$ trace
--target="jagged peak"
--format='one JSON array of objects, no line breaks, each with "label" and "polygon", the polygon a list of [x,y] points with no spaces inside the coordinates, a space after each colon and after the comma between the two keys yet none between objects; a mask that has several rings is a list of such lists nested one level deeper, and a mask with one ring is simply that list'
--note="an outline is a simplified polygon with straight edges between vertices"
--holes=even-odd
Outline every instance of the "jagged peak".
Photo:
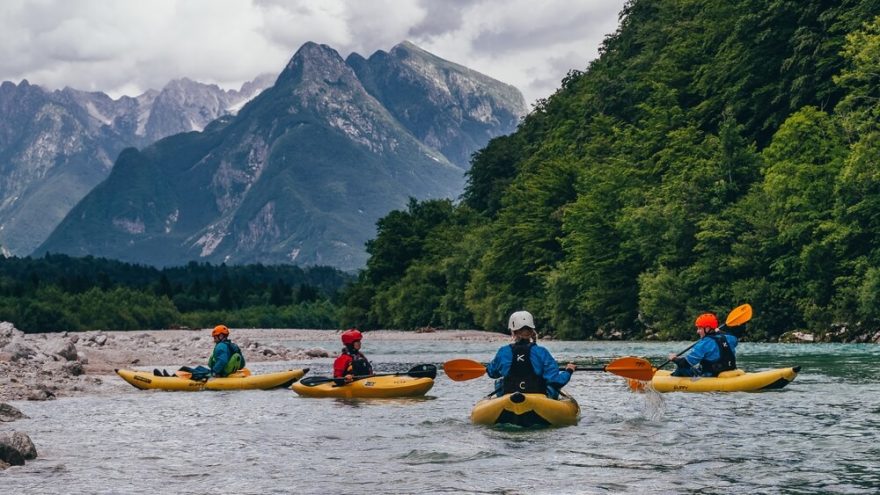
[{"label": "jagged peak", "polygon": [[322,61],[339,63],[343,62],[342,58],[337,51],[330,46],[309,41],[303,44],[297,51],[292,58],[287,67],[289,68],[293,65],[298,64],[306,64],[310,62]]},{"label": "jagged peak", "polygon": [[187,90],[203,89],[208,88],[218,91],[222,91],[217,84],[210,83],[204,83],[193,80],[187,77],[181,77],[183,78],[172,79],[163,87],[162,91]]},{"label": "jagged peak", "polygon": [[390,56],[402,60],[412,59],[413,60],[419,59],[431,65],[448,69],[474,77],[493,79],[488,76],[462,65],[439,57],[421,48],[409,41],[403,41],[392,48],[389,52]]},{"label": "jagged peak", "polygon": [[310,79],[327,81],[345,79],[356,79],[353,72],[336,50],[327,45],[307,42],[296,52],[279,77],[277,81],[290,80],[299,80]]},{"label": "jagged peak", "polygon": [[273,73],[262,73],[252,80],[244,82],[239,89],[239,93],[245,94],[248,93],[252,93],[256,88],[260,88],[260,89],[272,86],[277,77],[277,75]]},{"label": "jagged peak", "polygon": [[5,96],[12,95],[17,95],[14,97],[19,97],[23,95],[44,95],[48,94],[43,87],[35,84],[30,84],[27,79],[22,79],[20,83],[17,86],[14,82],[8,81],[3,81],[0,85],[0,90],[2,90]]},{"label": "jagged peak", "polygon": [[347,56],[345,60],[347,64],[351,65],[353,63],[362,63],[366,61],[367,60],[363,56],[356,52],[353,52]]},{"label": "jagged peak", "polygon": [[408,40],[405,40],[392,47],[391,51],[392,53],[396,52],[405,51],[415,52],[429,56],[436,57],[436,56],[425,50]]},{"label": "jagged peak", "polygon": [[22,90],[33,88],[42,89],[37,85],[31,85],[27,79],[22,79],[18,85],[11,81],[2,81],[2,87],[8,89],[13,89],[11,88],[20,89],[24,89]]}]

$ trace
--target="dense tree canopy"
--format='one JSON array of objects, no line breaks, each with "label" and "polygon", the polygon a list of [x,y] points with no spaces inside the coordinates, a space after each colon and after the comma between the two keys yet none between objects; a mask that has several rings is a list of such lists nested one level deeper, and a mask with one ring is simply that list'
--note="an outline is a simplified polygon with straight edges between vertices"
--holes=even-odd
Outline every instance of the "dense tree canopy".
[{"label": "dense tree canopy", "polygon": [[114,330],[157,329],[179,327],[207,327],[222,322],[232,326],[319,328],[338,328],[337,300],[340,290],[352,280],[350,276],[331,268],[323,267],[302,268],[291,265],[217,266],[194,262],[184,266],[161,269],[90,257],[78,258],[48,254],[40,258],[0,258],[0,321],[10,321],[25,332],[98,329]]},{"label": "dense tree canopy", "polygon": [[467,189],[460,203],[415,202],[381,220],[367,268],[346,295],[348,322],[380,327],[457,326],[471,324],[501,331],[508,313],[525,307],[535,313],[542,329],[566,338],[593,338],[607,335],[689,337],[693,315],[705,311],[725,312],[746,301],[756,309],[748,336],[772,339],[791,329],[825,330],[835,323],[875,328],[880,320],[880,19],[880,3],[868,0],[809,1],[785,0],[632,0],[625,6],[618,31],[604,41],[600,56],[585,71],[571,71],[554,95],[539,102],[513,135],[495,139],[473,157]]}]

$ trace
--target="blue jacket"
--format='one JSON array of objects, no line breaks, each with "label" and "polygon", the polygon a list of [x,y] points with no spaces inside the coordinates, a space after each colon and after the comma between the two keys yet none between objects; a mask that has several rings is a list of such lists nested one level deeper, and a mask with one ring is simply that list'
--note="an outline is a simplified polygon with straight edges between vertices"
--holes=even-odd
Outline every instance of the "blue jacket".
[{"label": "blue jacket", "polygon": [[[228,340],[223,340],[215,344],[212,355],[209,360],[209,365],[211,369],[213,376],[225,377],[231,372],[244,367],[245,363],[243,355],[238,347]],[[235,353],[241,357],[234,370],[227,369],[231,359]]]},{"label": "blue jacket", "polygon": [[[542,376],[548,387],[548,395],[557,396],[559,389],[568,383],[571,377],[571,373],[567,371],[560,371],[558,364],[547,349],[539,345],[534,345],[531,349],[530,358],[533,370],[537,375]],[[492,378],[501,378],[509,374],[513,358],[513,353],[510,345],[506,345],[497,351],[496,355],[487,367],[487,374]]]},{"label": "blue jacket", "polygon": [[[685,357],[687,361],[692,367],[698,365],[702,360],[713,361],[719,361],[721,357],[718,346],[709,336],[702,338]],[[736,337],[730,334],[724,334],[729,344],[731,351],[735,353],[738,341]]]}]

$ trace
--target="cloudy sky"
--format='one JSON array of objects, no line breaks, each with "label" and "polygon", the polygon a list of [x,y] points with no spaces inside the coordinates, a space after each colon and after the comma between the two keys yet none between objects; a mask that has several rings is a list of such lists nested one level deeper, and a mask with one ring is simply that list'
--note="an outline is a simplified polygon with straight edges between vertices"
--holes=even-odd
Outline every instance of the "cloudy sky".
[{"label": "cloudy sky", "polygon": [[0,81],[20,82],[23,78],[51,90],[67,86],[84,90],[103,91],[113,96],[141,94],[145,89],[161,89],[170,79],[186,77],[232,89],[262,73],[278,74],[303,42],[313,41],[331,46],[344,57],[354,51],[367,57],[378,50],[387,50],[406,39],[435,54],[520,88],[529,104],[552,93],[569,69],[584,69],[596,55],[603,38],[616,29],[623,0],[305,0],[1,0],[0,5]]}]

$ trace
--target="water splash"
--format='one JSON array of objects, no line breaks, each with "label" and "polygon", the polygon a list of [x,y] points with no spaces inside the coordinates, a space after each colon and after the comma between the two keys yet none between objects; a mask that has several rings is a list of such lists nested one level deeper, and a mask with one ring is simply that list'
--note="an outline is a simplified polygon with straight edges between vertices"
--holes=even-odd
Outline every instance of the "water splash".
[{"label": "water splash", "polygon": [[663,394],[657,391],[653,386],[652,382],[643,382],[642,387],[644,400],[642,410],[643,416],[647,419],[654,421],[660,420],[666,414],[666,403]]}]

